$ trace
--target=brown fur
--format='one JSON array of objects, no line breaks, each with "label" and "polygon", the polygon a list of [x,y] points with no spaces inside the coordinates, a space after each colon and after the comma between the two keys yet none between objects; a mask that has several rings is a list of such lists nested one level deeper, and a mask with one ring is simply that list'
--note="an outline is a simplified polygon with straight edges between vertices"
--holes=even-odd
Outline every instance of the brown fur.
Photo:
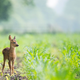
[{"label": "brown fur", "polygon": [[[3,52],[3,58],[4,60],[2,70],[2,74],[5,66],[5,61],[8,59],[9,62],[8,62],[10,70],[10,75],[12,75],[14,71],[14,61],[16,57],[15,47],[19,46],[16,41],[15,38],[15,36],[13,40],[9,34],[10,46],[10,48],[6,47],[8,48],[3,49],[2,54]],[[12,61],[12,66],[11,64]]]}]

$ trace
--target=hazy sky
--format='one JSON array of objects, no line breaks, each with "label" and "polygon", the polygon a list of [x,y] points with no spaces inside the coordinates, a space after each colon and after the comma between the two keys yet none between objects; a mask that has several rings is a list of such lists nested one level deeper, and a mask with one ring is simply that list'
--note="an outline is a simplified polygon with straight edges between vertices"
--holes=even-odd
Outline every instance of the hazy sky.
[{"label": "hazy sky", "polygon": [[62,14],[66,5],[66,2],[69,0],[47,0],[47,1],[46,5],[51,8],[55,10],[54,11],[58,14]]},{"label": "hazy sky", "polygon": [[55,8],[58,3],[58,0],[47,0],[47,6],[51,8]]}]

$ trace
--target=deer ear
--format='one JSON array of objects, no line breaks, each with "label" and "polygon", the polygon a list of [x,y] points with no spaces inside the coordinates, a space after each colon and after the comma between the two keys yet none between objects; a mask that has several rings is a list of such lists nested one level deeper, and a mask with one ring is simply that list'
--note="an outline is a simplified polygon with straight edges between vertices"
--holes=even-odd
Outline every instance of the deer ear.
[{"label": "deer ear", "polygon": [[15,35],[14,38],[15,39],[16,39]]},{"label": "deer ear", "polygon": [[11,40],[12,39],[10,34],[9,36],[9,40]]}]

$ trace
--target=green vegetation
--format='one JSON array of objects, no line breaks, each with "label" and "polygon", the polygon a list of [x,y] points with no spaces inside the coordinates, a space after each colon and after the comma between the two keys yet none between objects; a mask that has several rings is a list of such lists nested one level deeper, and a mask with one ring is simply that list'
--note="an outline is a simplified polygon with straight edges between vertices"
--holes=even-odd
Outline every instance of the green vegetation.
[{"label": "green vegetation", "polygon": [[[26,76],[27,76],[29,80],[80,80],[80,41],[79,34],[73,34],[69,35],[63,34],[40,34],[30,35],[32,34],[16,35],[14,34],[11,36],[15,35],[17,41],[20,46],[17,49],[16,47],[17,51],[17,56],[21,57],[22,61],[22,65],[20,69],[18,70],[21,70],[22,74],[20,75],[25,75],[23,74],[24,72]],[[8,35],[0,35],[0,63],[2,63],[2,54],[1,52],[3,48],[9,46],[9,44]]]},{"label": "green vegetation", "polygon": [[0,21],[4,20],[8,20],[12,6],[10,0],[0,0]]},{"label": "green vegetation", "polygon": [[[0,0],[0,21],[5,21],[6,20],[7,21],[11,16],[10,17],[12,10],[14,13],[13,6],[13,1],[15,0],[9,1],[11,0]],[[22,1],[18,1],[24,4],[22,5],[26,4],[24,5],[29,5],[33,6],[34,5],[34,1],[32,0],[20,0]],[[17,3],[16,1],[15,3]]]}]

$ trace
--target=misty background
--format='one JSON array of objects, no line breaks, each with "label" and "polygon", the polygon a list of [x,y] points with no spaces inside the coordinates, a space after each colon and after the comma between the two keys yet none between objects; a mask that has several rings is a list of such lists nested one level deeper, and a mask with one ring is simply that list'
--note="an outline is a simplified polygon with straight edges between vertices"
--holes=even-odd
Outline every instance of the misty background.
[{"label": "misty background", "polygon": [[31,32],[38,33],[45,33],[49,32],[47,33],[62,32],[72,32],[70,33],[76,32],[80,32],[80,0],[0,0],[0,32],[4,32],[6,33],[10,32],[23,33],[33,33]]}]

